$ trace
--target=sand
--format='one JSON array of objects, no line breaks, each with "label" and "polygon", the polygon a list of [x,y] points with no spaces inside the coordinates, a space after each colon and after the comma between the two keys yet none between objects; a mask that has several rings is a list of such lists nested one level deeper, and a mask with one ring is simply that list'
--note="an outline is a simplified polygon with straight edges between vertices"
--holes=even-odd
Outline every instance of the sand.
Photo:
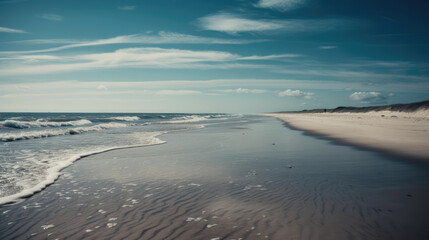
[{"label": "sand", "polygon": [[271,117],[258,117],[245,123],[216,125],[193,131],[169,133],[160,137],[166,144],[146,147],[116,150],[86,157],[65,169],[57,181],[41,192],[17,204],[0,207],[0,239],[219,239],[281,240],[286,239],[342,239],[408,239],[427,240],[429,236],[427,217],[429,213],[429,177],[427,171],[412,163],[393,160],[370,151],[359,151],[350,147],[332,144],[328,141],[310,137],[284,127],[278,120]]},{"label": "sand", "polygon": [[429,109],[424,111],[408,112],[384,111],[373,111],[362,113],[354,113],[350,112],[342,113],[280,113],[266,114],[280,119],[286,122],[290,127],[331,139],[365,148],[371,149],[408,158],[422,160],[429,163]]}]

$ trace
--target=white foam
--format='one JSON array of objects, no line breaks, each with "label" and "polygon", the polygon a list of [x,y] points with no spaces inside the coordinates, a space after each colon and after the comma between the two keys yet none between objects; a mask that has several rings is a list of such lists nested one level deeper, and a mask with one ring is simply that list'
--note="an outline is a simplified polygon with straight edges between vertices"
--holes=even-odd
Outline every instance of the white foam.
[{"label": "white foam", "polygon": [[177,117],[172,119],[168,121],[162,121],[158,123],[171,123],[175,124],[180,123],[188,123],[204,121],[209,119],[210,117],[210,115],[203,116],[199,115],[189,115],[191,116],[187,116]]},{"label": "white foam", "polygon": [[193,183],[189,183],[188,186],[193,186],[200,187],[201,185],[202,184]]},{"label": "white foam", "polygon": [[90,124],[92,123],[91,121],[84,119],[73,121],[57,122],[49,121],[45,121],[41,119],[39,119],[35,121],[21,121],[17,120],[9,119],[2,122],[1,122],[3,126],[7,127],[23,129],[24,128],[32,128],[49,127],[53,127],[74,126],[78,126]]},{"label": "white foam", "polygon": [[186,221],[187,222],[195,221],[197,222],[201,220],[203,219],[200,217],[194,218],[192,217],[188,217]]},{"label": "white foam", "polygon": [[107,119],[122,121],[137,121],[141,119],[137,116],[123,116],[121,117],[111,117]]},{"label": "white foam", "polygon": [[107,223],[107,227],[110,228],[114,227],[118,224],[116,223]]},{"label": "white foam", "polygon": [[261,190],[265,190],[262,185],[248,185],[242,190],[249,190],[253,188],[257,188]]},{"label": "white foam", "polygon": [[60,171],[66,167],[71,165],[76,161],[84,157],[100,153],[117,149],[121,149],[135,147],[154,145],[162,144],[166,142],[161,140],[156,137],[167,132],[147,132],[141,135],[145,136],[141,144],[121,146],[111,147],[100,147],[95,150],[82,152],[78,154],[75,153],[75,151],[70,151],[74,153],[67,156],[57,156],[60,160],[52,162],[50,167],[46,170],[46,174],[43,179],[38,182],[21,180],[23,182],[15,184],[22,185],[23,190],[14,194],[6,196],[0,197],[0,205],[17,202],[20,198],[24,197],[29,196],[44,189],[48,185],[53,183],[60,175]]},{"label": "white foam", "polygon": [[34,131],[26,131],[15,133],[6,133],[0,134],[0,140],[4,142],[16,141],[21,140],[50,137],[64,135],[71,135],[83,133],[91,131],[98,131],[106,129],[124,127],[129,126],[125,124],[112,122],[110,123],[99,124],[94,126],[82,127],[78,127],[63,129],[48,130]]},{"label": "white foam", "polygon": [[55,227],[55,225],[51,224],[47,225],[43,225],[40,227],[44,229],[42,230],[46,230],[50,228]]}]

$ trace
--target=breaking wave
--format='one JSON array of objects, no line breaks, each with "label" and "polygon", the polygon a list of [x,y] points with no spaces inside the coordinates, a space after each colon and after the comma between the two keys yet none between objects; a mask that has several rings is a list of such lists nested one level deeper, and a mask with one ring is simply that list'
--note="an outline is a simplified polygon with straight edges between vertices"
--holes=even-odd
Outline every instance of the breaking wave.
[{"label": "breaking wave", "polygon": [[98,131],[111,128],[116,128],[129,126],[127,124],[110,122],[112,123],[109,123],[100,124],[92,126],[84,127],[80,127],[61,129],[48,130],[34,131],[26,131],[15,133],[6,133],[0,134],[0,140],[3,142],[8,142],[22,140],[38,138],[43,138],[56,136],[63,135],[71,135],[78,134],[91,131]]},{"label": "breaking wave", "polygon": [[80,126],[89,124],[93,123],[91,121],[84,119],[73,121],[58,122],[54,121],[46,121],[42,119],[39,119],[35,121],[22,121],[10,119],[3,121],[2,124],[5,127],[16,128],[20,129],[29,128],[52,127],[56,127],[75,126]]},{"label": "breaking wave", "polygon": [[7,180],[7,186],[4,186],[0,189],[14,189],[10,186],[19,186],[20,190],[14,193],[7,193],[0,191],[0,205],[15,202],[20,198],[29,196],[44,189],[48,185],[53,183],[60,175],[60,171],[81,158],[100,153],[118,149],[156,145],[165,143],[165,141],[159,139],[158,136],[167,132],[140,132],[134,133],[139,139],[136,143],[127,145],[109,146],[101,146],[84,149],[59,150],[50,154],[39,156],[41,159],[30,161],[30,166],[21,166],[17,165],[13,168],[24,169],[24,171],[20,172],[14,171],[8,174],[4,174],[2,178]]},{"label": "breaking wave", "polygon": [[109,119],[113,120],[122,121],[136,121],[140,120],[140,118],[136,116],[124,116],[122,117],[110,117]]}]

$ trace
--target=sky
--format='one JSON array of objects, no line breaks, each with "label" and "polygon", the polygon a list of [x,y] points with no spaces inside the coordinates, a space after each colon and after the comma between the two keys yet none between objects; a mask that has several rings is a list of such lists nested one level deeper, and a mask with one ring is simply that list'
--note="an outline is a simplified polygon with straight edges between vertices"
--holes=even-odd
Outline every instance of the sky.
[{"label": "sky", "polygon": [[196,112],[253,113],[321,108],[333,108],[339,106],[361,106],[416,102],[429,99],[429,1],[419,0],[243,0],[64,0],[0,0],[0,112]]}]

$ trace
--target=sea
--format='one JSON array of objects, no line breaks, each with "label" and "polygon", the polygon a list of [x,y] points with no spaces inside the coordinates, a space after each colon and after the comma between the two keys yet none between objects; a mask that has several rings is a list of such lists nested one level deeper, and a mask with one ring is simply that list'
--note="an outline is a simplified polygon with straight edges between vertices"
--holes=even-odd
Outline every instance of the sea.
[{"label": "sea", "polygon": [[60,175],[62,170],[83,157],[116,149],[156,145],[166,143],[158,137],[164,134],[175,131],[183,131],[202,128],[210,124],[215,124],[228,121],[241,121],[244,115],[218,114],[211,114],[143,113],[37,113],[0,113],[0,205],[15,202],[39,192],[54,182]]},{"label": "sea", "polygon": [[428,222],[429,208],[429,177],[427,165],[373,151],[366,150],[316,137],[288,128],[278,118],[256,115],[211,114],[81,113],[0,113],[0,239],[270,239],[408,239],[429,240]]}]

